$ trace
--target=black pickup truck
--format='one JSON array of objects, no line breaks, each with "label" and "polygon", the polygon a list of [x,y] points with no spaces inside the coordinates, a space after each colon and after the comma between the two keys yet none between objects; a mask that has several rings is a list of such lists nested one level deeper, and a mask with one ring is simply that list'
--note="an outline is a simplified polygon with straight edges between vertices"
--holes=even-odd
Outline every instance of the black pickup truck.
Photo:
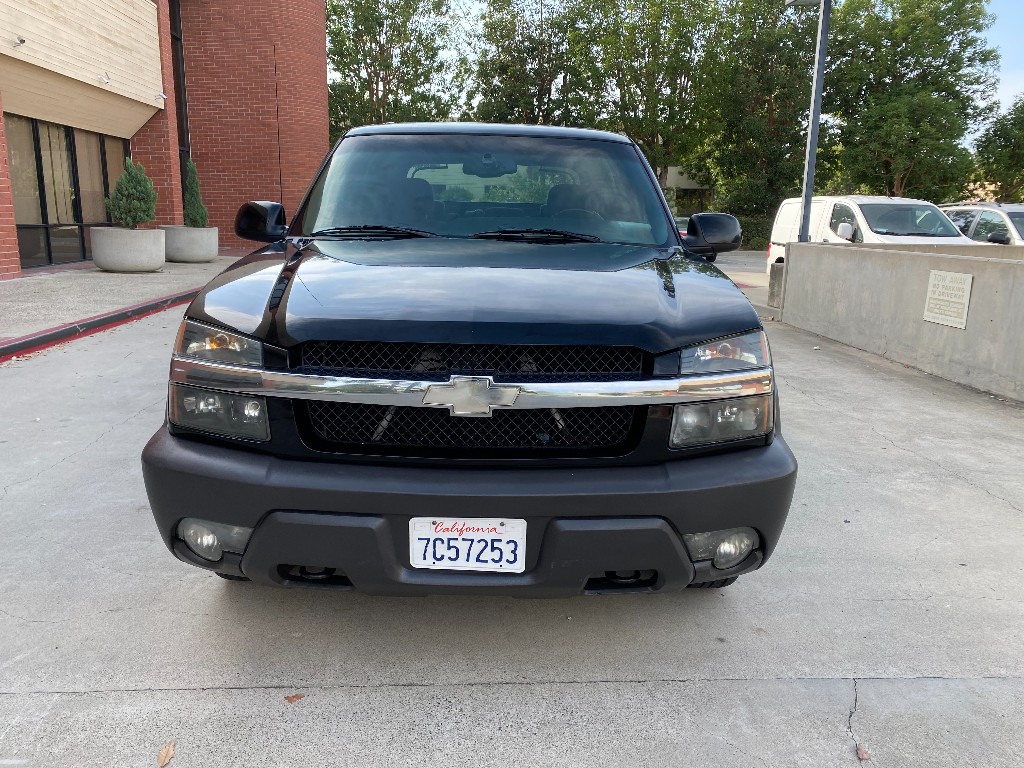
[{"label": "black pickup truck", "polygon": [[726,586],[764,563],[777,543],[790,505],[798,466],[779,432],[778,400],[769,348],[759,317],[736,286],[704,258],[740,246],[738,221],[722,214],[694,214],[681,235],[648,163],[630,139],[605,132],[532,126],[408,123],[350,130],[328,156],[290,225],[280,204],[257,201],[243,206],[235,222],[238,236],[270,244],[234,264],[205,287],[187,309],[172,356],[167,421],[143,451],[144,478],[159,532],[177,558],[231,579],[387,594],[449,593],[545,596]]}]

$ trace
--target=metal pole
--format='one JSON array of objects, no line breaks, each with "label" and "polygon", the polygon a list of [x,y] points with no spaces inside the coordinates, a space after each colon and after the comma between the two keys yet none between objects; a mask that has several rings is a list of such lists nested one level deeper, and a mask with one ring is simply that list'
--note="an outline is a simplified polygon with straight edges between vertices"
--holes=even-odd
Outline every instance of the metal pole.
[{"label": "metal pole", "polygon": [[824,75],[826,63],[828,39],[832,6],[832,0],[821,0],[813,85],[803,184],[801,223],[798,238],[798,242],[809,242],[811,203],[813,194]]}]

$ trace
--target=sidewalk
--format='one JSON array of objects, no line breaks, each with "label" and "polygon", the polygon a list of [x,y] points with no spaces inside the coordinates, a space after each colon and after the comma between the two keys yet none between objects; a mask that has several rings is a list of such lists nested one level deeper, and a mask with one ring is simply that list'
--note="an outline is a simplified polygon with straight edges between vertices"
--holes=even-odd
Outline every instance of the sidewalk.
[{"label": "sidewalk", "polygon": [[213,262],[202,264],[167,263],[160,271],[151,273],[106,273],[86,262],[63,268],[28,271],[18,278],[0,281],[0,303],[4,308],[0,323],[0,360],[36,349],[76,338],[162,309],[189,301],[205,283],[248,252],[245,248],[221,249],[221,254]]}]

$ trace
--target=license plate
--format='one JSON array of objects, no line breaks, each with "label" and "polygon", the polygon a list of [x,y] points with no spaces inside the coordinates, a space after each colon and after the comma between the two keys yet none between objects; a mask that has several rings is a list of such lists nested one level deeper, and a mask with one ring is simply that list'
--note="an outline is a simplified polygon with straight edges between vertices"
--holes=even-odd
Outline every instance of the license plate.
[{"label": "license plate", "polygon": [[484,518],[441,518],[421,517],[410,519],[410,562],[413,567],[425,569],[520,573],[525,570],[526,533],[526,521],[522,519]]}]

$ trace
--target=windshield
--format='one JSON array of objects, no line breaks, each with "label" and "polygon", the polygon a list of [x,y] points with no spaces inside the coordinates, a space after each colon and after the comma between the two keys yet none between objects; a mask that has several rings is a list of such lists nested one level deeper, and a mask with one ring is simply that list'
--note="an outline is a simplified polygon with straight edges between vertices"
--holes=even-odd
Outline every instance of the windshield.
[{"label": "windshield", "polygon": [[326,236],[371,238],[393,236],[485,237],[552,242],[596,241],[659,246],[667,245],[670,223],[640,157],[631,145],[597,140],[452,134],[418,135],[385,135],[352,136],[343,140],[316,182],[292,236],[307,236],[321,231]]},{"label": "windshield", "polygon": [[1024,212],[1011,212],[1007,214],[1017,231],[1019,237],[1024,238]]},{"label": "windshield", "polygon": [[864,204],[860,206],[870,229],[877,234],[895,236],[943,237],[958,237],[962,234],[937,207],[928,203],[880,203],[878,204]]}]

